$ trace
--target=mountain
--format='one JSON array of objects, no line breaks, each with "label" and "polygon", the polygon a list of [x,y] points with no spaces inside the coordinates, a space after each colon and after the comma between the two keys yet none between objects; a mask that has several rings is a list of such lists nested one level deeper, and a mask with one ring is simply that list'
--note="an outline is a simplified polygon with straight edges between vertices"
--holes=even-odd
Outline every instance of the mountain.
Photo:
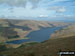
[{"label": "mountain", "polygon": [[20,20],[6,19],[0,19],[0,42],[10,41],[13,40],[26,39],[28,38],[24,37],[31,32],[37,30],[50,27],[62,26],[69,25],[69,23],[59,22],[54,22],[46,21],[42,21],[28,20]]},{"label": "mountain", "polygon": [[69,25],[68,27],[64,27],[63,29],[57,30],[51,35],[52,40],[54,38],[58,38],[62,37],[62,38],[66,37],[75,36],[75,24],[71,24],[73,25]]},{"label": "mountain", "polygon": [[[52,34],[53,35],[50,39],[40,43],[33,43],[25,44],[27,43],[22,44],[19,48],[13,49],[9,49],[6,51],[4,51],[0,52],[0,55],[13,56],[59,56],[58,52],[59,54],[59,51],[75,51],[75,33],[74,35],[75,31],[74,32],[75,28],[75,24],[73,24],[69,26],[59,30]],[[3,49],[6,48],[5,46]],[[56,37],[56,38],[55,39],[55,37]]]}]

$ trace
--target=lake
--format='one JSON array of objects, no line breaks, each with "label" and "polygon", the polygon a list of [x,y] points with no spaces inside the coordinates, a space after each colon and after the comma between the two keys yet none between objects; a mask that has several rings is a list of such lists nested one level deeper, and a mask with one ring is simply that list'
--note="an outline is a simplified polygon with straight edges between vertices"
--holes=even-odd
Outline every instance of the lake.
[{"label": "lake", "polygon": [[26,39],[18,40],[7,42],[5,43],[12,44],[21,44],[21,43],[33,41],[38,42],[42,42],[46,40],[50,39],[51,34],[55,32],[57,30],[59,30],[63,28],[61,27],[53,27],[51,28],[46,28],[35,31],[30,32],[26,37],[29,37],[31,39]]}]

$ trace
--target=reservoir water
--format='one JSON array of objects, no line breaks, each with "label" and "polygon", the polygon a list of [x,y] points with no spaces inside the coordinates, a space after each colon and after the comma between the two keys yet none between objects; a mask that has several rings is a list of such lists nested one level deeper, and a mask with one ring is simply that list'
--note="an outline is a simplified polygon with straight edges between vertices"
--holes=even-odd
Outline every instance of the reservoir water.
[{"label": "reservoir water", "polygon": [[53,27],[51,28],[46,28],[35,31],[30,32],[26,37],[29,37],[31,39],[26,39],[18,40],[7,42],[5,43],[12,44],[21,44],[21,43],[33,41],[38,42],[42,42],[46,40],[50,39],[51,34],[55,32],[57,30],[59,30],[63,28],[61,27]]}]

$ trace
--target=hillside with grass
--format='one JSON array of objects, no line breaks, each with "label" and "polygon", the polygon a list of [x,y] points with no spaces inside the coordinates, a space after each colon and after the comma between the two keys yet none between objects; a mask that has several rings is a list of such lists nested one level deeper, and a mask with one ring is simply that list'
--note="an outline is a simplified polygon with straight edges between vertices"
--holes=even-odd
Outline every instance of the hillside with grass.
[{"label": "hillside with grass", "polygon": [[[45,28],[49,28],[58,26],[62,26],[69,25],[69,23],[60,22],[56,22],[42,21],[28,20],[19,20],[5,19],[0,19],[0,42],[8,41],[9,40],[13,40],[24,39],[26,35],[27,35],[31,32],[37,30]],[[26,37],[26,39],[27,39],[27,38]]]},{"label": "hillside with grass", "polygon": [[62,37],[62,38],[66,37],[75,36],[75,24],[73,24],[67,27],[62,28],[64,29],[56,30],[51,36],[52,40],[54,38],[58,38]]},{"label": "hillside with grass", "polygon": [[48,40],[42,43],[38,44],[32,46],[26,47],[23,46],[21,49],[21,47],[14,50],[15,49],[11,50],[13,49],[7,51],[1,52],[0,51],[0,55],[13,56],[58,56],[59,54],[58,53],[60,50],[65,51],[75,51],[75,36],[73,36],[71,37],[64,38],[52,39]]},{"label": "hillside with grass", "polygon": [[0,42],[4,42],[9,40],[7,39],[19,38],[19,36],[16,31],[13,30],[13,28],[7,27],[1,27],[0,25]]},{"label": "hillside with grass", "polygon": [[[59,56],[59,54],[58,54],[59,51],[75,51],[75,35],[74,35],[75,34],[74,31],[75,29],[74,29],[75,28],[74,25],[71,25],[62,29],[61,29],[61,31],[59,30],[59,31],[57,31],[54,34],[56,33],[56,34],[60,32],[62,32],[62,34],[60,33],[60,36],[57,37],[57,36],[55,36],[56,38],[53,37],[53,38],[51,37],[52,38],[43,42],[40,43],[37,43],[37,42],[32,42],[32,43],[23,43],[22,45],[20,45],[21,46],[15,49],[13,48],[13,49],[8,49],[6,48],[6,51],[2,51],[0,52],[0,55],[6,55],[6,56]],[[62,34],[64,34],[64,38]],[[64,30],[65,32],[62,31]],[[65,32],[67,32],[65,33]],[[69,32],[68,31],[69,31]],[[53,34],[52,35],[53,35]]]},{"label": "hillside with grass", "polygon": [[[75,47],[74,49],[75,45],[75,24],[60,22],[55,22],[41,21],[26,20],[0,20],[0,56],[58,56],[58,53],[60,50],[65,51],[75,51]],[[50,39],[40,43],[36,42],[28,42],[20,44],[9,44],[5,43],[6,41],[19,40],[23,39],[27,39],[29,38],[25,37],[26,35],[33,31],[45,28],[57,27],[59,26],[68,26],[66,27],[65,27],[59,30],[57,30],[52,34]]]}]

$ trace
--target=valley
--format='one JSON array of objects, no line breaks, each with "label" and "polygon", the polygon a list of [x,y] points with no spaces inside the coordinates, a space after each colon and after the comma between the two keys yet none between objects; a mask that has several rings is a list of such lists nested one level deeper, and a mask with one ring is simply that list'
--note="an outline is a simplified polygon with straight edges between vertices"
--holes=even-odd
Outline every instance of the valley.
[{"label": "valley", "polygon": [[75,56],[75,0],[0,0],[0,56]]},{"label": "valley", "polygon": [[75,48],[74,49],[75,45],[75,33],[74,35],[75,31],[75,24],[73,23],[57,22],[41,21],[25,20],[21,21],[17,20],[0,20],[1,24],[0,22],[0,55],[2,56],[6,55],[7,56],[58,56],[57,52],[59,52],[59,50],[64,50],[62,51],[68,50],[66,51],[71,51],[73,50],[74,52]]},{"label": "valley", "polygon": [[69,25],[69,23],[59,22],[53,22],[45,21],[41,21],[27,20],[14,20],[10,19],[12,20],[8,19],[0,19],[0,28],[1,32],[0,30],[1,33],[0,37],[1,35],[0,39],[1,41],[0,42],[3,42],[7,40],[8,41],[16,40],[21,39],[25,38],[23,39],[27,38],[26,39],[28,38],[26,37],[30,32],[39,30],[45,28],[49,28],[62,26]]}]

